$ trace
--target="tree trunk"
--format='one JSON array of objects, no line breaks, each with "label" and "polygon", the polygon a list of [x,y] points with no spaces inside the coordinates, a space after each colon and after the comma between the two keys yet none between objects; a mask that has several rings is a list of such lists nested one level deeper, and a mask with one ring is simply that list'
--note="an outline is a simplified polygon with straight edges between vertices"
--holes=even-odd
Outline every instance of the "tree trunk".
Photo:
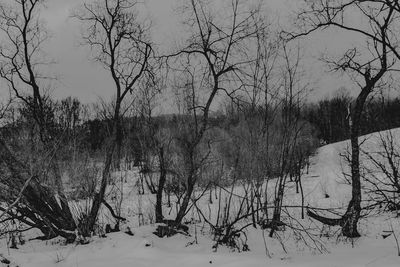
[{"label": "tree trunk", "polygon": [[184,197],[181,205],[176,217],[175,222],[177,225],[181,224],[181,223],[183,219],[186,214],[192,194],[194,190],[194,184],[195,184],[193,175],[191,174],[189,178],[188,179],[188,185],[186,193]]},{"label": "tree trunk", "polygon": [[274,232],[277,230],[278,223],[280,222],[281,216],[281,211],[283,198],[284,194],[284,190],[286,179],[286,175],[284,174],[282,175],[279,182],[278,191],[276,197],[274,201],[274,211],[271,224],[271,230],[269,234],[269,237],[273,237]]},{"label": "tree trunk", "polygon": [[86,237],[89,237],[93,231],[100,208],[104,198],[105,193],[109,179],[112,161],[114,151],[115,147],[115,142],[113,141],[107,148],[105,164],[103,170],[101,183],[99,192],[95,194],[90,212],[88,217],[83,220],[78,227],[81,234]]},{"label": "tree trunk", "polygon": [[114,110],[113,123],[113,127],[111,139],[111,143],[107,146],[106,153],[106,157],[102,175],[102,178],[99,192],[95,194],[90,212],[88,216],[81,222],[78,228],[83,236],[90,236],[93,231],[95,226],[98,213],[103,202],[107,186],[109,181],[114,154],[116,149],[118,150],[121,143],[120,141],[122,129],[121,131],[120,112],[121,102],[122,100],[117,93],[117,99],[116,104]]},{"label": "tree trunk", "polygon": [[156,223],[160,223],[164,220],[162,209],[162,198],[165,185],[166,181],[166,170],[164,154],[164,150],[162,147],[159,149],[160,163],[160,174],[158,186],[156,194],[156,208],[155,206]]},{"label": "tree trunk", "polygon": [[343,222],[341,223],[343,228],[342,231],[344,236],[353,238],[354,237],[360,237],[357,227],[361,212],[361,180],[360,173],[359,152],[360,148],[358,139],[360,132],[361,117],[364,105],[368,96],[372,89],[367,86],[361,92],[357,98],[353,113],[351,117],[350,125],[351,133],[351,166],[352,194],[352,198],[349,204],[346,212],[342,218]]},{"label": "tree trunk", "polygon": [[303,220],[305,216],[304,215],[304,200],[305,202],[304,196],[303,185],[302,187],[301,177],[299,177],[298,182],[300,188],[301,196],[301,217]]},{"label": "tree trunk", "polygon": [[340,225],[342,228],[342,232],[344,236],[352,238],[359,237],[360,235],[357,228],[357,225],[360,218],[361,210],[361,182],[359,156],[359,144],[358,139],[360,132],[361,117],[364,105],[369,94],[373,88],[373,84],[367,84],[358,96],[355,104],[350,123],[351,135],[351,162],[352,196],[345,214],[339,219],[331,219],[320,216],[310,211],[307,212],[309,216],[325,224],[332,225]]}]

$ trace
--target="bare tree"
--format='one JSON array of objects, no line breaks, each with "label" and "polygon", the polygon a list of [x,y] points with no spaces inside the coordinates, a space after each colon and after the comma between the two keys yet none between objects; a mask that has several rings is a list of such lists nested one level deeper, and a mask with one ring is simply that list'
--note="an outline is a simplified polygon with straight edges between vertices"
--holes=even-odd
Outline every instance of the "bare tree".
[{"label": "bare tree", "polygon": [[371,198],[367,199],[370,208],[382,208],[377,210],[380,211],[384,210],[397,211],[397,216],[399,216],[400,204],[399,197],[400,199],[400,179],[399,175],[400,171],[400,156],[399,152],[400,150],[398,142],[396,140],[393,132],[390,130],[385,133],[379,133],[379,151],[362,151],[361,155],[366,157],[368,163],[361,167],[365,170],[365,177],[366,185],[364,190],[365,190]]},{"label": "bare tree", "polygon": [[[343,31],[356,34],[365,40],[367,49],[360,47],[350,47],[339,60],[326,60],[333,70],[342,71],[350,75],[361,89],[351,109],[350,135],[351,139],[351,164],[352,198],[344,215],[338,219],[328,219],[309,211],[310,216],[326,224],[342,226],[342,233],[348,237],[356,237],[360,235],[357,229],[357,224],[359,220],[361,211],[361,183],[359,157],[360,146],[358,138],[360,133],[360,121],[364,106],[368,96],[383,80],[385,74],[391,70],[396,59],[400,59],[395,28],[399,26],[399,1],[385,0],[381,1],[357,0],[335,1],[320,1],[307,2],[305,9],[298,16],[298,24],[301,28],[301,33],[289,34],[289,38],[294,38],[311,34],[316,31],[331,28],[336,28]],[[351,22],[350,18],[357,16],[366,20],[365,25]]]},{"label": "bare tree", "polygon": [[277,163],[278,167],[278,178],[275,185],[274,200],[274,207],[271,221],[268,223],[271,229],[270,234],[270,238],[282,223],[281,219],[282,207],[288,179],[293,180],[294,169],[298,168],[299,153],[303,141],[301,138],[303,134],[305,139],[305,137],[311,137],[306,134],[306,123],[301,120],[300,111],[301,111],[304,98],[310,89],[308,83],[304,81],[304,74],[302,66],[302,59],[300,47],[296,45],[294,49],[290,49],[287,43],[284,43],[282,47],[282,65],[281,70],[282,82],[280,92],[280,111],[281,117],[278,123],[278,131],[282,134],[276,141],[279,147],[277,151],[279,158]]},{"label": "bare tree", "polygon": [[[4,4],[0,5],[1,31],[6,41],[0,46],[0,54],[2,59],[2,63],[0,69],[0,76],[7,81],[9,86],[14,92],[16,96],[32,108],[34,117],[39,123],[42,119],[42,114],[43,104],[40,80],[46,78],[40,71],[40,66],[51,63],[47,60],[42,50],[43,43],[48,39],[48,35],[44,27],[38,17],[38,12],[45,1],[41,0],[28,1],[23,0],[21,1],[11,1],[14,3],[8,5]],[[32,101],[27,100],[31,95]]]},{"label": "bare tree", "polygon": [[[163,83],[161,78],[156,80],[158,82],[150,84],[148,82],[141,87],[138,106],[140,129],[141,130],[139,139],[141,155],[141,160],[140,169],[141,174],[145,176],[147,185],[151,192],[156,194],[155,213],[155,219],[156,223],[160,223],[164,221],[163,210],[163,194],[167,180],[167,175],[172,173],[170,160],[172,139],[171,129],[170,131],[168,120],[164,117],[157,117],[154,110],[157,104],[158,97],[161,96]],[[153,183],[153,177],[158,175],[158,184]]]},{"label": "bare tree", "polygon": [[74,16],[85,25],[85,31],[83,34],[83,40],[86,45],[90,46],[94,60],[99,63],[109,72],[115,87],[115,103],[112,118],[112,130],[111,141],[106,147],[104,167],[99,191],[95,196],[90,213],[85,224],[83,232],[87,235],[93,230],[101,203],[103,202],[110,174],[112,160],[116,153],[118,157],[121,147],[122,138],[121,113],[121,106],[128,93],[133,93],[137,87],[143,80],[152,80],[152,67],[150,63],[152,56],[152,49],[149,34],[149,27],[144,20],[140,18],[138,9],[139,2],[134,0],[101,0],[88,4],[84,4],[80,11],[78,11]]},{"label": "bare tree", "polygon": [[[216,16],[212,6],[201,0],[190,0],[183,8],[186,19],[185,24],[189,27],[190,35],[186,45],[177,53],[168,58],[182,59],[181,64],[186,65],[185,69],[192,73],[194,79],[189,79],[187,89],[191,91],[191,99],[195,100],[189,108],[192,119],[192,130],[185,142],[187,164],[186,179],[186,191],[175,221],[176,223],[180,223],[186,214],[198,177],[199,164],[205,159],[198,156],[198,148],[208,128],[211,108],[216,99],[218,93],[224,92],[231,97],[236,91],[228,88],[240,88],[241,79],[245,65],[250,61],[245,56],[247,48],[246,42],[254,38],[257,30],[254,18],[256,10],[245,10],[241,0],[232,0],[225,16]],[[204,88],[202,93],[204,97],[200,97],[200,88]]]},{"label": "bare tree", "polygon": [[[255,60],[250,64],[251,81],[246,90],[249,99],[248,110],[243,110],[244,119],[248,122],[247,128],[250,133],[250,138],[248,146],[251,158],[249,166],[244,168],[249,169],[254,168],[256,173],[249,175],[253,191],[252,195],[256,201],[256,207],[254,207],[254,202],[252,199],[252,211],[253,226],[260,221],[260,207],[268,203],[263,203],[267,197],[267,190],[262,193],[264,178],[271,179],[273,166],[271,143],[271,138],[273,135],[271,129],[276,117],[279,106],[279,97],[280,79],[278,63],[281,43],[276,34],[270,29],[269,25],[265,26],[261,24],[256,36],[256,55]],[[268,20],[264,17],[263,20]]]},{"label": "bare tree", "polygon": [[[34,137],[31,141],[32,147],[40,147],[31,152],[44,155],[43,163],[38,162],[31,168],[20,155],[11,150],[4,140],[0,140],[1,160],[1,170],[4,175],[1,182],[8,190],[6,201],[14,201],[16,207],[6,212],[12,219],[18,219],[26,224],[40,229],[48,239],[61,234],[71,242],[75,239],[74,231],[76,227],[68,203],[61,186],[56,191],[42,183],[47,171],[54,169],[55,179],[60,182],[57,169],[56,143],[49,123],[52,116],[48,104],[47,98],[43,96],[44,81],[48,78],[43,73],[43,67],[51,63],[46,58],[42,51],[43,45],[48,37],[46,30],[39,19],[40,11],[46,1],[38,0],[27,1],[23,0],[19,1],[15,0],[0,4],[0,28],[2,40],[0,47],[0,77],[4,80],[14,94],[25,106],[32,119],[31,123],[35,129],[31,134],[40,136],[39,143],[35,144]],[[18,197],[17,191],[22,192],[22,197]],[[26,186],[24,181],[31,181]],[[25,152],[22,156],[27,156]]]}]

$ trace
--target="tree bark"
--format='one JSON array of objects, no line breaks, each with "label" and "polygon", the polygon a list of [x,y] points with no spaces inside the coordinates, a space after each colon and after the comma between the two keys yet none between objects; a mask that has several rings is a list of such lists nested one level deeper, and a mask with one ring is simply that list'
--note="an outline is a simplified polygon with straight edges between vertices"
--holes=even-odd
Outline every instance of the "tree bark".
[{"label": "tree bark", "polygon": [[333,226],[334,225],[340,225],[342,228],[342,232],[344,236],[351,238],[360,237],[357,226],[361,213],[361,178],[360,173],[359,150],[360,148],[358,138],[360,133],[361,117],[364,105],[368,96],[372,90],[374,85],[373,83],[367,83],[358,96],[353,110],[350,123],[351,135],[351,167],[352,197],[349,203],[345,214],[340,219],[332,219],[323,217],[314,213],[309,210],[307,214],[311,217],[325,224]]},{"label": "tree bark", "polygon": [[95,194],[90,212],[87,218],[82,221],[78,227],[81,234],[86,237],[89,237],[93,231],[100,208],[104,198],[105,193],[109,179],[112,161],[113,156],[115,147],[115,141],[112,141],[112,144],[109,145],[107,149],[105,163],[102,175],[102,178],[99,192]]},{"label": "tree bark", "polygon": [[177,225],[181,224],[181,223],[183,219],[186,214],[193,191],[194,191],[195,179],[193,172],[192,171],[188,179],[188,183],[187,190],[185,194],[181,205],[175,220],[175,222]]},{"label": "tree bark", "polygon": [[156,194],[156,208],[155,206],[156,223],[160,223],[164,220],[162,209],[162,201],[163,193],[166,181],[166,172],[165,159],[164,150],[162,147],[159,149],[160,165],[160,173],[158,186]]},{"label": "tree bark", "polygon": [[95,194],[90,212],[88,216],[82,221],[78,227],[82,235],[86,237],[89,237],[93,231],[95,226],[97,217],[102,203],[103,203],[104,197],[109,180],[111,169],[112,162],[115,150],[118,145],[118,134],[120,130],[119,127],[121,127],[119,120],[120,120],[120,109],[121,101],[122,100],[118,99],[114,110],[113,125],[113,129],[111,139],[111,143],[107,147],[106,152],[106,156],[102,176],[100,188],[99,192]]},{"label": "tree bark", "polygon": [[353,113],[351,117],[351,123],[350,127],[351,131],[351,169],[352,191],[352,198],[348,206],[347,210],[342,219],[343,220],[341,224],[343,228],[342,231],[344,236],[349,237],[360,237],[357,227],[361,212],[361,179],[360,174],[359,151],[360,150],[358,138],[360,134],[361,117],[364,105],[369,94],[372,90],[372,86],[367,85],[361,92],[357,98],[356,101]]}]

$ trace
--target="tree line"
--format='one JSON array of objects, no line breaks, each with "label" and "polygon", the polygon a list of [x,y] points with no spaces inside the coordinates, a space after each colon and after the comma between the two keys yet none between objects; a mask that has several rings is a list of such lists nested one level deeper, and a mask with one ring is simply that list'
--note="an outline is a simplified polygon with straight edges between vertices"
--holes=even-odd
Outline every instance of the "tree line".
[{"label": "tree line", "polygon": [[[342,93],[332,97],[309,104],[304,114],[305,118],[318,129],[318,137],[323,144],[332,143],[349,139],[350,129],[349,120],[350,108],[355,99],[342,91]],[[365,105],[361,120],[361,125],[360,134],[363,135],[384,130],[396,128],[400,127],[400,99],[397,97],[389,97],[385,98],[380,95],[376,95],[367,100]]]}]

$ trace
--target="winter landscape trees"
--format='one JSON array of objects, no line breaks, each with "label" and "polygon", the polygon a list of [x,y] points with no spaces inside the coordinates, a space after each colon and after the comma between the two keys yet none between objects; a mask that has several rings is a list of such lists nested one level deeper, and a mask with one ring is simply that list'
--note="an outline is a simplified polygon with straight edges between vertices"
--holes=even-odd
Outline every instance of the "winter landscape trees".
[{"label": "winter landscape trees", "polygon": [[122,142],[121,109],[124,101],[128,93],[132,93],[141,84],[150,83],[153,75],[151,63],[152,51],[151,41],[149,39],[148,26],[138,18],[138,14],[135,7],[139,2],[122,0],[114,1],[99,1],[92,4],[84,4],[81,11],[77,12],[76,17],[80,20],[85,23],[86,31],[83,36],[84,42],[91,47],[93,55],[93,59],[103,65],[110,73],[110,75],[114,82],[116,94],[115,99],[113,114],[111,120],[112,125],[110,138],[112,138],[106,149],[105,154],[105,160],[99,192],[95,194],[91,210],[89,216],[82,222],[84,230],[82,229],[84,235],[89,236],[94,229],[101,203],[105,201],[104,197],[109,179],[112,160],[116,156],[118,160],[120,159]]},{"label": "winter landscape trees", "polygon": [[[399,149],[394,134],[379,134],[379,152],[366,149],[360,135],[400,127],[398,97],[387,96],[385,91],[394,88],[399,56],[397,34],[400,5],[394,0],[376,1],[306,1],[296,12],[295,23],[282,30],[262,3],[237,0],[221,1],[191,0],[179,4],[178,11],[185,34],[181,41],[177,35],[175,47],[166,47],[152,40],[152,24],[146,13],[146,5],[136,0],[90,0],[73,10],[71,17],[81,28],[80,44],[90,53],[87,59],[102,67],[111,80],[110,97],[88,105],[73,97],[58,99],[50,94],[54,79],[50,70],[54,62],[45,52],[49,35],[41,15],[46,8],[46,0],[15,0],[0,4],[0,85],[9,91],[0,104],[0,238],[5,237],[14,249],[19,246],[17,238],[24,233],[37,239],[36,229],[43,233],[38,239],[49,240],[59,236],[69,243],[78,242],[86,244],[111,232],[123,231],[133,236],[133,225],[156,225],[154,234],[161,237],[179,234],[196,238],[186,246],[198,243],[200,233],[213,241],[213,250],[225,245],[235,251],[249,251],[252,233],[261,235],[267,256],[271,257],[269,241],[274,239],[286,253],[286,241],[318,252],[324,251],[323,238],[334,234],[324,232],[327,226],[340,228],[339,236],[354,239],[363,235],[358,221],[374,211],[382,217],[399,211]],[[306,49],[300,41],[331,29],[358,34],[360,42],[351,43],[336,57],[327,52],[322,59],[330,70],[349,76],[358,89],[356,93],[343,87],[325,100],[310,100],[310,92],[316,89],[308,76]],[[320,166],[319,145],[350,139],[347,167],[343,167],[343,180],[347,179],[350,198],[345,209],[333,201],[329,202],[331,188],[323,188],[322,207],[315,199],[315,181],[326,174],[315,174],[315,166]],[[332,219],[325,211],[341,217]],[[398,239],[392,224],[391,233]],[[171,113],[162,112],[167,105]],[[354,24],[353,17],[362,21]]]},{"label": "winter landscape trees", "polygon": [[[13,218],[18,218],[29,226],[40,229],[43,233],[45,238],[51,238],[60,235],[66,237],[68,241],[74,240],[75,223],[68,205],[68,201],[64,194],[57,160],[58,142],[55,141],[58,133],[54,129],[54,117],[51,100],[45,96],[45,81],[48,77],[40,72],[40,65],[51,63],[42,55],[42,44],[47,38],[47,33],[37,16],[42,5],[42,1],[13,1],[13,3],[1,4],[1,30],[5,39],[1,47],[1,62],[0,75],[17,98],[22,101],[21,116],[26,118],[27,130],[28,137],[13,145],[24,146],[25,153],[14,154],[9,147],[13,143],[1,140],[2,174],[2,200],[12,204],[15,208],[3,210]],[[51,178],[51,184],[56,186],[50,187],[42,184],[48,174]],[[58,202],[55,197],[56,193],[60,197]]]},{"label": "winter landscape trees", "polygon": [[[373,91],[383,83],[384,76],[396,69],[395,65],[398,58],[396,34],[392,31],[398,24],[397,12],[399,3],[395,1],[334,1],[330,2],[319,1],[310,3],[299,15],[298,21],[302,24],[303,32],[290,37],[296,37],[309,34],[320,29],[324,30],[330,27],[336,27],[344,31],[349,31],[361,35],[365,42],[367,48],[352,45],[339,60],[331,59],[326,59],[327,63],[335,70],[344,72],[350,75],[360,88],[360,92],[350,110],[351,169],[352,189],[352,198],[345,213],[340,220],[323,218],[311,212],[308,214],[330,225],[342,225],[344,236],[353,237],[359,236],[357,226],[361,211],[361,182],[359,154],[360,150],[359,140],[361,125],[361,119],[364,107],[368,97]],[[358,26],[350,22],[353,15],[359,16],[360,19],[366,19],[366,23]]]}]

